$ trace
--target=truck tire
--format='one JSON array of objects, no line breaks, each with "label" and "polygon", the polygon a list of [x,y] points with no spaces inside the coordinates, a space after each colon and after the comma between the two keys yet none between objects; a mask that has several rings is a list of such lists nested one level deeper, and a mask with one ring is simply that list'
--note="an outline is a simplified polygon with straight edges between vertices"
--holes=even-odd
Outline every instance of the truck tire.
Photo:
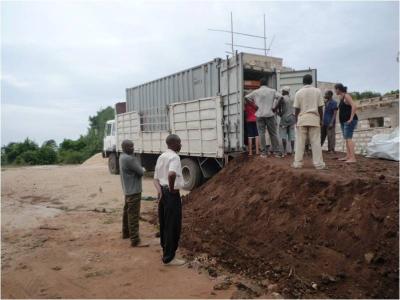
[{"label": "truck tire", "polygon": [[184,185],[183,189],[188,190],[192,190],[196,187],[200,185],[202,178],[202,174],[199,166],[197,162],[189,158],[186,158],[181,161],[182,169],[182,173],[184,181]]},{"label": "truck tire", "polygon": [[108,162],[109,172],[112,174],[119,174],[119,161],[117,157],[116,153],[110,153],[108,158]]}]

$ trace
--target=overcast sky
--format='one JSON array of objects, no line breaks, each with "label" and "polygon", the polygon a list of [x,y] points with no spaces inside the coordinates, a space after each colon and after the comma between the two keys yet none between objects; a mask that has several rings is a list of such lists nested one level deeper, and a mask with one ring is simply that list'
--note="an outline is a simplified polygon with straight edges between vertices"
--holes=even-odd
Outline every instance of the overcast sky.
[{"label": "overcast sky", "polygon": [[[2,144],[30,137],[39,143],[52,138],[59,142],[66,138],[77,138],[86,132],[89,115],[94,115],[99,108],[103,108],[125,98],[125,89],[225,55],[228,48],[229,34],[210,32],[208,28],[230,29],[230,10],[234,16],[234,30],[263,35],[263,13],[267,14],[267,34],[269,38],[275,35],[271,55],[284,58],[284,65],[299,69],[311,67],[318,69],[318,79],[322,81],[342,82],[354,91],[372,90],[382,92],[398,88],[399,66],[396,59],[399,48],[399,2],[270,2],[162,1],[158,2],[144,1],[83,1],[7,2],[1,1],[1,47],[2,65],[1,72]],[[263,40],[242,39],[236,42],[261,47]]]}]

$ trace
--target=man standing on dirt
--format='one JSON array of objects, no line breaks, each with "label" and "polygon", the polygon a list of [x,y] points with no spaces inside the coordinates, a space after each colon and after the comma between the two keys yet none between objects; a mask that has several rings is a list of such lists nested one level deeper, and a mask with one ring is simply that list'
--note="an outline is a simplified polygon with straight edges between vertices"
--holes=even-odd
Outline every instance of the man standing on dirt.
[{"label": "man standing on dirt", "polygon": [[124,140],[121,145],[123,153],[119,157],[120,174],[123,191],[125,195],[125,203],[123,211],[122,238],[125,239],[130,238],[132,247],[148,246],[140,242],[139,231],[139,227],[140,207],[142,187],[142,178],[144,171],[137,158],[133,156],[134,146],[133,142],[129,140]]},{"label": "man standing on dirt", "polygon": [[164,153],[160,155],[157,161],[154,174],[154,184],[157,190],[158,194],[159,205],[158,210],[160,230],[160,243],[163,250],[162,260],[165,265],[170,266],[177,266],[182,265],[186,262],[175,257],[176,250],[177,250],[181,232],[182,212],[181,199],[179,190],[182,188],[184,183],[182,174],[180,158],[177,153],[181,150],[181,142],[180,137],[174,134],[170,134],[166,139],[166,143],[168,148]]},{"label": "man standing on dirt", "polygon": [[320,90],[312,86],[313,79],[311,75],[308,74],[303,76],[303,82],[304,86],[296,92],[295,97],[294,104],[296,120],[296,144],[295,157],[293,165],[294,168],[301,168],[303,165],[303,159],[306,140],[308,139],[311,145],[314,168],[319,169],[326,169],[322,156],[321,137],[320,125],[322,124],[323,108],[324,104]]},{"label": "man standing on dirt", "polygon": [[328,140],[328,152],[335,153],[335,137],[336,133],[335,132],[336,116],[338,109],[337,103],[333,98],[333,92],[329,90],[325,92],[325,107],[323,119],[323,123],[321,127],[321,147],[324,143],[327,136]]},{"label": "man standing on dirt", "polygon": [[277,129],[277,125],[275,115],[272,109],[275,101],[279,95],[276,90],[272,89],[267,86],[267,79],[263,77],[260,81],[261,86],[244,97],[253,101],[254,101],[258,108],[255,114],[256,118],[257,127],[260,138],[261,152],[261,157],[266,157],[267,153],[266,146],[266,139],[265,134],[267,129],[271,140],[272,150],[276,156],[280,158],[281,154],[278,138]]},{"label": "man standing on dirt", "polygon": [[282,88],[282,96],[278,101],[276,106],[278,115],[280,116],[279,133],[282,140],[283,150],[283,156],[287,155],[287,142],[290,142],[291,148],[291,152],[294,152],[295,136],[295,118],[293,105],[293,101],[290,96],[290,86],[286,86]]}]

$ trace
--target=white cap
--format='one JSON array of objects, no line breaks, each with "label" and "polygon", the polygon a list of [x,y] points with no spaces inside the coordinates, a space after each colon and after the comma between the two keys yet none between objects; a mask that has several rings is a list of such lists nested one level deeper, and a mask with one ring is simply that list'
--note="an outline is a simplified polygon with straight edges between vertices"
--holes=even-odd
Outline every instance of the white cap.
[{"label": "white cap", "polygon": [[290,93],[290,87],[289,86],[286,86],[282,87],[281,91],[283,92],[284,91]]}]

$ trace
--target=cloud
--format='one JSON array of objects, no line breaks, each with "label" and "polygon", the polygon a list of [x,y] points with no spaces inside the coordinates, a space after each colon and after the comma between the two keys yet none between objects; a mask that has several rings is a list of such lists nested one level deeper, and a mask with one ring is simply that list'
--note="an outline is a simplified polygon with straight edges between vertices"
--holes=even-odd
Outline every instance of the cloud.
[{"label": "cloud", "polygon": [[23,89],[28,87],[31,85],[28,81],[21,79],[19,79],[12,75],[6,74],[2,74],[1,76],[1,80],[3,85],[8,85],[15,88],[19,89]]}]

